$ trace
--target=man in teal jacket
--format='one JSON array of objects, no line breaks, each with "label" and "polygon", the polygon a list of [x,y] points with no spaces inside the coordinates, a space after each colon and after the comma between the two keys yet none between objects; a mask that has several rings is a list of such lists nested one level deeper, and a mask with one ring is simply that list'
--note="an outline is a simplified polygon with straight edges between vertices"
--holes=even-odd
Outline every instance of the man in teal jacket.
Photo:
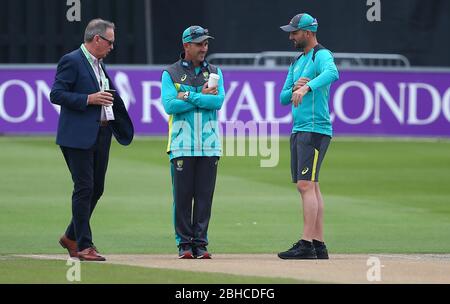
[{"label": "man in teal jacket", "polygon": [[318,24],[317,20],[304,12],[293,17],[288,25],[282,26],[282,30],[289,33],[289,38],[297,49],[302,50],[301,54],[290,67],[285,84],[280,95],[281,104],[286,105],[292,104],[293,127],[290,140],[291,150],[291,165],[292,181],[296,184],[302,199],[304,224],[302,237],[288,250],[277,255],[283,259],[328,259],[328,253],[323,238],[323,200],[318,181],[320,167],[323,160],[332,136],[332,126],[330,118],[328,105],[330,84],[338,79],[338,72],[331,52],[318,43],[316,35]]},{"label": "man in teal jacket", "polygon": [[[183,32],[182,39],[184,51],[181,55],[179,60],[167,68],[162,75],[162,90],[161,97],[164,108],[169,117],[169,136],[167,150],[171,164],[172,181],[174,201],[174,219],[176,242],[179,249],[179,258],[210,258],[211,256],[207,249],[208,241],[207,234],[216,179],[218,161],[221,154],[221,146],[217,116],[217,112],[222,106],[225,96],[223,77],[221,70],[205,61],[209,42],[213,37],[209,35],[208,30],[198,26],[191,26]],[[214,73],[220,76],[217,86],[208,87],[209,76]]]}]

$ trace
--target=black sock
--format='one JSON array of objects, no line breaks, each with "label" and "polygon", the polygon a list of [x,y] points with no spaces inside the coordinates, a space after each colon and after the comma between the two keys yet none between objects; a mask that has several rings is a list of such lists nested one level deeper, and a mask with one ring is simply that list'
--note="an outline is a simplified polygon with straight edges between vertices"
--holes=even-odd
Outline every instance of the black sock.
[{"label": "black sock", "polygon": [[301,239],[300,242],[300,243],[306,247],[308,247],[308,248],[312,246],[312,242],[310,241],[305,240]]},{"label": "black sock", "polygon": [[325,243],[314,239],[313,238],[312,242],[315,248],[316,247],[320,247],[325,245]]}]

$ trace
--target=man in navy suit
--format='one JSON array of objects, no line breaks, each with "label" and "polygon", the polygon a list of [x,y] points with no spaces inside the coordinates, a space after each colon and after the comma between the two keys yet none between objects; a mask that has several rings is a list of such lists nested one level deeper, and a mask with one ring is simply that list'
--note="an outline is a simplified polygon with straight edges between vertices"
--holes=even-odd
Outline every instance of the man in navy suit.
[{"label": "man in navy suit", "polygon": [[56,142],[60,147],[70,172],[74,185],[72,196],[72,219],[65,233],[59,240],[60,245],[67,249],[71,257],[77,257],[81,260],[92,261],[105,261],[104,257],[99,254],[93,243],[90,222],[91,215],[98,201],[103,193],[112,135],[123,145],[129,145],[133,139],[134,129],[123,102],[118,94],[104,91],[115,89],[107,73],[102,61],[113,48],[115,39],[114,34],[114,23],[100,19],[91,20],[85,29],[84,42],[80,48],[62,57],[58,64],[55,80],[50,95],[51,102],[61,106]]}]

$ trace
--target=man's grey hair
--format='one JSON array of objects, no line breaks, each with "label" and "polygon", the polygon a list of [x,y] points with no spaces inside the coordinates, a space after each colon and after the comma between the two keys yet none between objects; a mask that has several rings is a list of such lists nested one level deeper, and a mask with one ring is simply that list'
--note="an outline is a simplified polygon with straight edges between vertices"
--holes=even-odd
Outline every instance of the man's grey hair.
[{"label": "man's grey hair", "polygon": [[99,19],[94,19],[89,22],[85,30],[84,39],[85,42],[91,42],[93,39],[95,35],[100,35],[104,36],[108,28],[109,29],[115,29],[115,25],[112,22],[101,19],[97,18]]}]

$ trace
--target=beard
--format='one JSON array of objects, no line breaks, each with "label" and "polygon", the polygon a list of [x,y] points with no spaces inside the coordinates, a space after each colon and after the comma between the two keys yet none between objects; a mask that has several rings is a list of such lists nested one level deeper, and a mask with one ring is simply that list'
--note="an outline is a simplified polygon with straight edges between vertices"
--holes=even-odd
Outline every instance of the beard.
[{"label": "beard", "polygon": [[307,44],[305,40],[301,41],[295,41],[295,48],[299,50],[303,50],[306,46],[306,44]]}]

